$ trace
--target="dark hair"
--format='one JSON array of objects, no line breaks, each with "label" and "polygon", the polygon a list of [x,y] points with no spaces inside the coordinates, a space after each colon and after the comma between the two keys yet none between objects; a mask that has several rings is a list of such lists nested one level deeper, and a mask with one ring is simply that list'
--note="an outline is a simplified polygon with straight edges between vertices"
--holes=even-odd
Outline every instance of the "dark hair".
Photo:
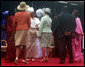
[{"label": "dark hair", "polygon": [[62,12],[67,12],[68,11],[68,7],[67,6],[63,6],[62,9],[61,13]]},{"label": "dark hair", "polygon": [[12,9],[10,10],[9,11],[9,16],[14,15],[15,15],[15,11],[16,10]]},{"label": "dark hair", "polygon": [[75,9],[73,11],[73,15],[76,17],[80,16],[79,15],[79,11]]}]

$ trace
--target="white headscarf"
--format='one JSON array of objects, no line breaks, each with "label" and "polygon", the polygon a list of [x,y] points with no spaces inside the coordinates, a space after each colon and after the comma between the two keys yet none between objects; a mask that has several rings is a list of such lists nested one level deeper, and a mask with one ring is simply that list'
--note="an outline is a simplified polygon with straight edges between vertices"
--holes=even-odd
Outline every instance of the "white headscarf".
[{"label": "white headscarf", "polygon": [[24,11],[26,11],[30,13],[34,12],[34,8],[32,7],[29,8]]},{"label": "white headscarf", "polygon": [[39,10],[36,10],[36,14],[38,18],[42,17],[44,13],[45,12],[41,9],[37,9]]}]

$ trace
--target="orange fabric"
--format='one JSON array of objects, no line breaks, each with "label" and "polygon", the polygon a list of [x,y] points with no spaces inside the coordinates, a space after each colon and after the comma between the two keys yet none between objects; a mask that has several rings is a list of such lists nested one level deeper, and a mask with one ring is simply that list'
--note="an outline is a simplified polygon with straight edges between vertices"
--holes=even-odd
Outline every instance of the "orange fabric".
[{"label": "orange fabric", "polygon": [[[28,12],[17,12],[17,13],[15,13],[15,17],[14,17],[13,25],[15,30],[15,25],[16,25],[16,30],[29,30],[29,28],[31,24],[31,17],[30,17],[30,14]],[[29,26],[28,25],[29,24]],[[17,25],[16,25],[17,24]]]}]

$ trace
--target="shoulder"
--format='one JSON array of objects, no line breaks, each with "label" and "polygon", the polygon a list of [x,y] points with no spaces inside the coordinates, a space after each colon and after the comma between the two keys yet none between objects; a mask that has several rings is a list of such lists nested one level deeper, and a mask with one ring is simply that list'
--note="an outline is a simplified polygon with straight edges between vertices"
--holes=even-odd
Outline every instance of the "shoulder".
[{"label": "shoulder", "polygon": [[39,18],[35,17],[35,20],[39,20]]},{"label": "shoulder", "polygon": [[26,14],[31,14],[28,12],[23,12]]},{"label": "shoulder", "polygon": [[81,19],[78,17],[76,17],[76,19]]},{"label": "shoulder", "polygon": [[13,14],[12,16],[10,16],[11,19],[15,19],[14,18]]},{"label": "shoulder", "polygon": [[20,13],[22,12],[16,12],[15,15]]},{"label": "shoulder", "polygon": [[78,17],[77,16],[76,21],[80,21],[80,18]]},{"label": "shoulder", "polygon": [[44,16],[40,19],[42,20],[46,17]]},{"label": "shoulder", "polygon": [[16,16],[20,15],[20,12],[16,12],[15,15]]},{"label": "shoulder", "polygon": [[51,19],[48,15],[46,15],[44,16],[43,17],[44,20]]}]

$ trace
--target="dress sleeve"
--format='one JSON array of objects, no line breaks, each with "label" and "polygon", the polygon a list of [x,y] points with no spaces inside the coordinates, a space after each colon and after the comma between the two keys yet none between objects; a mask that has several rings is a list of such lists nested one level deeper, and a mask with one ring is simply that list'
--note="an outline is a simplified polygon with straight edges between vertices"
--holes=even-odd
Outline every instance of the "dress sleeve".
[{"label": "dress sleeve", "polygon": [[38,36],[42,37],[41,36],[41,34],[43,30],[44,24],[44,18],[41,18],[41,21],[39,29]]},{"label": "dress sleeve", "polygon": [[13,25],[13,33],[16,29],[17,21],[16,22],[16,17],[14,16],[13,22],[12,27]]},{"label": "dress sleeve", "polygon": [[27,21],[28,27],[29,29],[31,25],[31,17],[29,13],[28,19],[28,23]]},{"label": "dress sleeve", "polygon": [[38,18],[37,23],[39,29],[40,24],[40,20]]}]

